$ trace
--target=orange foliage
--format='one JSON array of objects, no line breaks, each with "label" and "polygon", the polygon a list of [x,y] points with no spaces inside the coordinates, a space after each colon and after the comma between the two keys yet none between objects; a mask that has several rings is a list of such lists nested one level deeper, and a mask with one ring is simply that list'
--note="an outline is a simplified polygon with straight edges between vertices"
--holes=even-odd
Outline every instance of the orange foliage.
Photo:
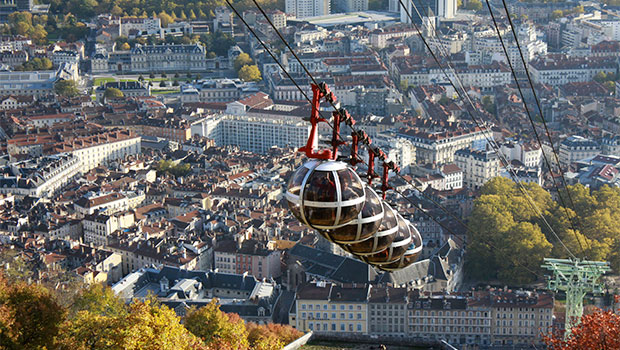
[{"label": "orange foliage", "polygon": [[[613,349],[620,349],[620,315],[616,314],[612,311],[604,311],[599,309],[591,314],[582,316],[582,322],[571,330],[571,336],[564,340],[563,332],[547,336],[544,340],[550,350],[590,350]],[[619,301],[618,296],[615,301]]]}]

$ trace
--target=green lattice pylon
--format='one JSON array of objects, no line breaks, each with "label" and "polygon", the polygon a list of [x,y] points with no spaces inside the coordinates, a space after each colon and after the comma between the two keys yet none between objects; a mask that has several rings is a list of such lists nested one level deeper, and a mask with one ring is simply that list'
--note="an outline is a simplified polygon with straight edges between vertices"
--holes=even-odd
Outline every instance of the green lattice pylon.
[{"label": "green lattice pylon", "polygon": [[600,294],[603,292],[604,286],[600,281],[601,276],[610,270],[609,263],[605,262],[558,259],[545,258],[542,267],[547,269],[553,272],[553,276],[549,278],[548,285],[548,289],[555,292],[560,291],[565,291],[566,299],[565,337],[569,336],[572,328],[580,323],[583,312],[583,300],[587,293]]}]

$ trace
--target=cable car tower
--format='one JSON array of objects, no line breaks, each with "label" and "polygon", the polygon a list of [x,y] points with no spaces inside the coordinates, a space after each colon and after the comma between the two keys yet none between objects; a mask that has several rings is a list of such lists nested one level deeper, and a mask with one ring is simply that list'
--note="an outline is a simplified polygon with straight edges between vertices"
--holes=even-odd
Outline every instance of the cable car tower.
[{"label": "cable car tower", "polygon": [[555,292],[560,291],[566,291],[566,297],[565,337],[570,336],[571,329],[580,323],[583,312],[583,300],[587,293],[602,294],[604,287],[600,280],[601,276],[610,270],[608,262],[587,261],[568,259],[559,259],[545,258],[542,267],[547,269],[553,272],[553,276],[548,279],[548,289]]}]

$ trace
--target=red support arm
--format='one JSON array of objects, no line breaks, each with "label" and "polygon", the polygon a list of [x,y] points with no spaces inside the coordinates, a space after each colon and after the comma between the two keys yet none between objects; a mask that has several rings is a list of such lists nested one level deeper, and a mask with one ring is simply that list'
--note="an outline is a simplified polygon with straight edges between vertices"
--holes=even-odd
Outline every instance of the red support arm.
[{"label": "red support arm", "polygon": [[[329,121],[321,117],[319,113],[321,100],[324,99],[334,104],[337,100],[335,96],[326,84],[320,83],[319,85],[311,84],[313,95],[311,115],[310,119],[311,129],[306,145],[300,148],[299,151],[305,153],[308,158],[327,160],[335,160],[337,157],[337,147],[344,142],[339,143],[338,136],[341,118],[341,114],[338,113],[339,119],[335,120],[334,131],[332,142],[332,149],[318,149],[318,130],[320,122],[329,123]],[[337,113],[338,112],[334,112],[334,118]],[[345,122],[348,122],[345,117]]]}]

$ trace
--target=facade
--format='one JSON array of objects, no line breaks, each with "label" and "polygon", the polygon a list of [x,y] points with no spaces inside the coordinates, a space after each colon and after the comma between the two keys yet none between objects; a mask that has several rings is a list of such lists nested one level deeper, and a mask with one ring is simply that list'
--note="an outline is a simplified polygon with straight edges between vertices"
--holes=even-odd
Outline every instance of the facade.
[{"label": "facade", "polygon": [[609,73],[616,73],[618,65],[615,57],[564,57],[557,59],[538,59],[530,63],[530,70],[534,83],[555,86],[564,85],[568,83],[579,82],[590,82],[598,72]]},{"label": "facade", "polygon": [[477,189],[484,185],[488,181],[494,177],[499,176],[500,163],[499,158],[493,151],[481,150],[476,150],[469,148],[458,150],[455,154],[455,162],[459,168],[463,169],[464,175],[463,181],[465,185],[472,189]]},{"label": "facade", "polygon": [[330,14],[330,0],[285,0],[285,10],[286,14],[292,15],[299,19],[310,17],[323,16]]},{"label": "facade", "polygon": [[99,102],[103,101],[103,97],[106,89],[110,88],[114,88],[118,89],[123,93],[124,97],[136,97],[151,96],[151,87],[147,83],[136,81],[129,81],[127,82],[108,82],[101,86],[97,87],[95,91],[97,100]]},{"label": "facade", "polygon": [[600,146],[595,141],[574,135],[567,138],[560,143],[559,150],[559,160],[562,166],[567,167],[574,162],[587,158],[595,156],[596,154],[600,153]]},{"label": "facade", "polygon": [[374,47],[381,49],[387,47],[389,39],[403,39],[415,35],[417,35],[417,31],[413,28],[406,26],[402,26],[398,25],[400,26],[395,26],[374,30],[369,35],[370,44]]},{"label": "facade", "polygon": [[161,22],[160,18],[156,17],[150,18],[128,17],[124,17],[120,19],[120,36],[130,37],[130,35],[134,37],[145,35],[159,34],[161,27]]},{"label": "facade", "polygon": [[432,133],[424,131],[412,129],[408,130],[400,130],[398,134],[411,141],[416,151],[416,159],[418,163],[434,163],[440,165],[454,162],[456,151],[470,147],[476,143],[483,142],[488,138],[492,137],[489,130],[483,130],[477,128],[465,129],[454,132],[445,131]]},{"label": "facade", "polygon": [[37,198],[47,198],[51,197],[66,184],[74,180],[81,172],[81,164],[78,158],[70,154],[60,154],[52,156],[45,156],[14,163],[7,167],[0,178],[0,193],[6,194],[10,193],[19,197],[31,196]]},{"label": "facade", "polygon": [[318,333],[333,333],[368,334],[368,298],[370,290],[370,285],[338,285],[326,282],[316,282],[302,285],[297,292],[295,306],[296,322],[295,327],[299,330],[311,330]]},{"label": "facade", "polygon": [[98,166],[107,163],[111,161],[125,158],[126,156],[139,154],[141,150],[140,146],[141,138],[133,132],[122,130],[113,130],[92,136],[79,137],[72,140],[59,143],[52,149],[54,153],[68,152],[72,154],[80,160],[81,166],[81,172],[85,173]]},{"label": "facade", "polygon": [[214,251],[215,268],[222,272],[229,273],[248,273],[259,278],[276,278],[282,275],[281,270],[280,251],[276,250],[268,250],[262,247],[258,246],[258,242],[253,240],[247,240],[238,245],[233,241],[222,242]]},{"label": "facade", "polygon": [[225,114],[221,115],[216,115],[206,118],[192,127],[192,133],[215,140],[216,146],[235,145],[241,149],[257,153],[266,153],[272,146],[285,147],[297,147],[306,143],[310,130],[310,125],[300,120],[289,120],[266,117],[259,117],[244,115],[234,115]]},{"label": "facade", "polygon": [[82,197],[74,202],[74,207],[77,214],[82,217],[88,216],[98,212],[110,215],[128,210],[129,206],[127,197],[117,192],[106,194],[101,193]]},{"label": "facade", "polygon": [[110,215],[100,214],[94,214],[86,216],[82,221],[84,238],[84,242],[88,244],[92,243],[96,246],[104,246],[108,244],[108,237],[119,228],[126,228],[132,226],[134,223],[134,214],[130,212],[126,212],[124,213],[119,213]]},{"label": "facade", "polygon": [[338,0],[334,2],[337,9],[343,12],[353,12],[368,11],[368,0]]},{"label": "facade", "polygon": [[[17,71],[0,71],[0,89],[3,94],[22,95],[28,95],[39,96],[51,94],[53,92],[54,84],[65,75],[63,73],[63,68],[53,71],[31,71],[27,72]],[[74,78],[73,74],[70,78]]]},{"label": "facade", "polygon": [[120,73],[137,73],[164,72],[204,72],[207,68],[206,49],[200,44],[176,45],[172,44],[150,45],[143,45],[137,44],[134,48],[129,51],[117,51],[110,53],[101,52],[95,55],[91,60],[91,68],[93,73],[115,72]]}]

